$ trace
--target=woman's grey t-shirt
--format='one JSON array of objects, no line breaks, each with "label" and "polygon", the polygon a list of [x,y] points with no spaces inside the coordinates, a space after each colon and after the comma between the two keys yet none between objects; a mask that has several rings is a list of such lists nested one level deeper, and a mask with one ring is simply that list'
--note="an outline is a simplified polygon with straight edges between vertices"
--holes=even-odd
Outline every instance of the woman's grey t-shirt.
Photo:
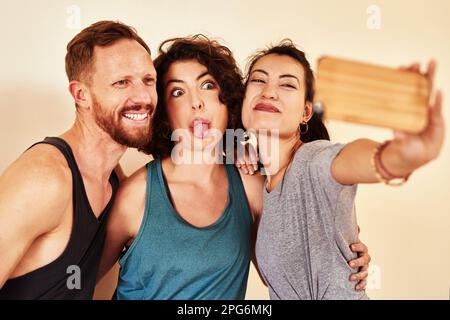
[{"label": "woman's grey t-shirt", "polygon": [[354,201],[357,185],[347,186],[340,184],[331,176],[331,162],[345,145],[333,144],[325,140],[318,140],[303,145],[294,156],[293,162],[285,175],[283,183],[279,183],[270,194],[264,189],[264,208],[259,227],[256,246],[256,253],[259,269],[268,286],[271,299],[367,299],[365,292],[355,291],[356,282],[349,280],[351,273],[358,271],[349,266],[347,262],[357,257],[350,249],[349,245],[358,241],[358,230],[354,206]]}]

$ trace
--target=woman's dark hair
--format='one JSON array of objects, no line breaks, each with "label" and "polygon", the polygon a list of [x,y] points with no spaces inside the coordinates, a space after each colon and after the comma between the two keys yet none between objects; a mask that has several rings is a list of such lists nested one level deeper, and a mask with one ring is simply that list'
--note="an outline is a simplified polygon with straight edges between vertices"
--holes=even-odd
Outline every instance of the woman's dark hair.
[{"label": "woman's dark hair", "polygon": [[[272,54],[288,56],[299,62],[303,67],[305,75],[305,102],[309,102],[313,103],[314,99],[314,76],[310,64],[306,58],[305,53],[297,48],[290,39],[284,39],[277,45],[268,47],[265,50],[259,51],[251,57],[248,64],[247,73],[245,80],[245,87],[247,87],[250,74],[256,62],[263,57]],[[304,143],[316,140],[322,140],[320,139],[330,140],[328,132],[320,117],[315,112],[308,123],[308,131],[304,134],[302,133],[300,137]]]},{"label": "woman's dark hair", "polygon": [[172,130],[170,127],[165,101],[164,78],[172,63],[179,61],[194,60],[206,67],[208,71],[216,81],[219,87],[219,100],[226,105],[228,112],[228,123],[227,128],[232,129],[242,128],[241,121],[241,110],[244,93],[243,79],[241,71],[238,67],[231,51],[226,47],[213,40],[201,34],[182,38],[175,38],[164,41],[159,48],[159,54],[154,63],[158,77],[157,86],[158,102],[152,122],[152,139],[149,145],[140,150],[148,154],[152,154],[154,158],[163,158],[170,155],[175,143],[171,139]]}]

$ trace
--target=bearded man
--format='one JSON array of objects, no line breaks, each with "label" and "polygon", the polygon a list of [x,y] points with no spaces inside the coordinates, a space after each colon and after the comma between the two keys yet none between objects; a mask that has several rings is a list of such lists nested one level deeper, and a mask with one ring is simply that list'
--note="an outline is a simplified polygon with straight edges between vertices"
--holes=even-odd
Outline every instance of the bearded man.
[{"label": "bearded man", "polygon": [[150,49],[131,27],[118,22],[100,21],[81,31],[67,46],[66,71],[69,81],[69,90],[75,101],[76,117],[74,124],[69,130],[57,137],[48,137],[32,146],[7,168],[0,178],[0,299],[92,299],[94,291],[97,272],[105,237],[105,225],[118,187],[119,177],[115,170],[127,147],[140,148],[148,144],[151,138],[151,119],[157,103],[156,84],[156,73],[150,54]]}]

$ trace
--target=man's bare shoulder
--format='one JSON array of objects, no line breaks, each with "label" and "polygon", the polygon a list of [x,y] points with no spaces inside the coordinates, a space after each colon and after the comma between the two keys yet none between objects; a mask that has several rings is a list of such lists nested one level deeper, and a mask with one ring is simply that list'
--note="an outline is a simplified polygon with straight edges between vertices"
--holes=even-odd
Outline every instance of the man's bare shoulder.
[{"label": "man's bare shoulder", "polygon": [[[43,144],[37,145],[23,153],[19,158],[10,165],[0,177],[0,198],[2,203],[1,207],[5,210],[12,209],[28,216],[37,215],[48,220],[51,225],[57,224],[61,217],[71,198],[72,182],[71,172],[66,160],[59,150],[50,145]],[[37,219],[40,217],[33,217]]]}]

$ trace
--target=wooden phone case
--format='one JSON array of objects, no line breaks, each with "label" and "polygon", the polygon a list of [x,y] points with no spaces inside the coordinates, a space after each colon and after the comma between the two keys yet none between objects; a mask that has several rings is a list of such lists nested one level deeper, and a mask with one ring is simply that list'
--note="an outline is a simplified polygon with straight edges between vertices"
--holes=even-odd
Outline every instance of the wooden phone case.
[{"label": "wooden phone case", "polygon": [[321,57],[318,62],[316,81],[315,105],[324,108],[324,119],[332,119],[383,127],[414,133],[422,131],[426,126],[428,119],[428,103],[430,91],[429,82],[425,76],[417,72],[392,68],[330,57]]}]

